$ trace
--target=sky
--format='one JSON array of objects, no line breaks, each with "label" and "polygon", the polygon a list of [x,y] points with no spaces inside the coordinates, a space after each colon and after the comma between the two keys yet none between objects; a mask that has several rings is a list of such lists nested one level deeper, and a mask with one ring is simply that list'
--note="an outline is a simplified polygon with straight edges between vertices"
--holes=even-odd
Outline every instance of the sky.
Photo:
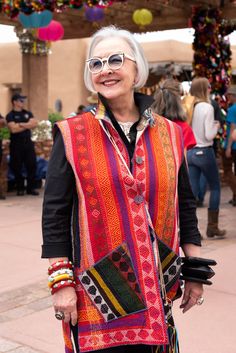
[{"label": "sky", "polygon": [[[194,30],[190,28],[186,28],[184,29],[179,29],[162,31],[154,32],[150,32],[142,34],[136,34],[136,36],[137,40],[143,42],[150,41],[154,41],[159,40],[157,41],[172,39],[188,43],[192,43],[193,42],[193,38]],[[12,26],[0,25],[0,43],[5,43],[14,42],[18,41],[18,40],[14,31],[14,27]],[[232,45],[236,45],[236,31],[235,31],[229,36],[230,42]]]}]

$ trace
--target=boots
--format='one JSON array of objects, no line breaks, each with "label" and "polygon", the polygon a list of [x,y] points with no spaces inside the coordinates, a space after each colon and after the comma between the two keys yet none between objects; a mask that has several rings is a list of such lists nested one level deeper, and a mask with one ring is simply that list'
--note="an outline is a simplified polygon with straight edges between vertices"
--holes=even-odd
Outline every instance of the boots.
[{"label": "boots", "polygon": [[208,221],[207,230],[206,235],[207,233],[207,237],[212,238],[215,236],[220,238],[224,238],[224,236],[226,233],[226,231],[224,230],[220,230],[218,227],[219,210],[212,210],[208,209]]}]

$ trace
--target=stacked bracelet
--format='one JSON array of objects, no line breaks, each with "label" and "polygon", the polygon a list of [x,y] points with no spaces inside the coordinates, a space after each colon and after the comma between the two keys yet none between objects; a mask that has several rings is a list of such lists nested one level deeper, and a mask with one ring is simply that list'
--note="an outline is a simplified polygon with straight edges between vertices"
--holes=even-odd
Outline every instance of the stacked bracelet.
[{"label": "stacked bracelet", "polygon": [[66,280],[68,281],[61,281],[57,283],[52,287],[51,292],[52,295],[61,289],[67,287],[71,287],[75,288],[75,282],[71,280]]},{"label": "stacked bracelet", "polygon": [[48,271],[48,273],[49,275],[56,271],[61,269],[63,268],[72,269],[73,267],[73,265],[71,261],[65,260],[60,260],[56,262],[49,266]]},{"label": "stacked bracelet", "polygon": [[59,290],[66,287],[75,287],[75,283],[73,271],[73,266],[71,262],[67,260],[60,260],[56,262],[49,266],[48,271],[48,286],[51,290],[51,294],[55,293]]}]

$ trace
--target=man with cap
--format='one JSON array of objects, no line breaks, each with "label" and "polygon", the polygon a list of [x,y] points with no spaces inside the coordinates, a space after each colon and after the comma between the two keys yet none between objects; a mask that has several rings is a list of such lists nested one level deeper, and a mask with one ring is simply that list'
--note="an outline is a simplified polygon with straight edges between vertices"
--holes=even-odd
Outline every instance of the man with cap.
[{"label": "man with cap", "polygon": [[226,181],[231,189],[233,194],[232,203],[233,206],[236,206],[236,141],[233,141],[233,131],[236,127],[236,85],[233,85],[228,88],[227,93],[228,101],[230,105],[228,109],[226,120],[227,130],[226,128],[225,150],[223,154],[223,159],[222,157],[224,173]]},{"label": "man with cap", "polygon": [[37,120],[36,120],[31,112],[24,109],[24,102],[27,97],[17,93],[13,95],[11,100],[12,102],[13,109],[7,114],[6,119],[11,135],[10,138],[10,166],[15,176],[17,191],[17,195],[20,196],[24,195],[24,179],[22,175],[22,168],[24,164],[27,174],[27,186],[26,190],[27,194],[35,196],[39,194],[34,188],[36,168],[36,156],[33,142],[31,139],[31,129],[35,128],[37,124]]}]

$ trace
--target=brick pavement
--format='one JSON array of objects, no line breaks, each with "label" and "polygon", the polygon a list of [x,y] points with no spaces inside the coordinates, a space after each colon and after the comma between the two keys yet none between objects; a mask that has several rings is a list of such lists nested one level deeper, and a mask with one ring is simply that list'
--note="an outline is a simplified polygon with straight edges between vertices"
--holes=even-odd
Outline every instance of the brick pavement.
[{"label": "brick pavement", "polygon": [[[0,288],[0,353],[64,353],[60,323],[54,319],[50,296],[46,284],[47,277],[46,272],[48,262],[40,259],[41,232],[40,228],[42,196],[38,197],[26,196],[19,199],[10,193],[5,201],[0,201],[0,242],[1,248],[0,267],[4,284]],[[180,332],[181,353],[226,353],[234,351],[236,344],[236,337],[227,329],[234,326],[233,315],[229,315],[229,310],[236,315],[236,281],[232,281],[232,268],[235,256],[236,246],[236,208],[231,206],[228,202],[230,195],[229,188],[223,187],[222,192],[220,219],[221,226],[227,229],[227,238],[223,240],[203,240],[202,254],[206,257],[215,258],[218,264],[213,287],[206,288],[204,305],[195,308],[184,315],[178,310],[178,301],[174,307],[176,322]],[[204,237],[206,225],[207,207],[198,209],[199,227]],[[225,336],[221,336],[223,331]]]}]

